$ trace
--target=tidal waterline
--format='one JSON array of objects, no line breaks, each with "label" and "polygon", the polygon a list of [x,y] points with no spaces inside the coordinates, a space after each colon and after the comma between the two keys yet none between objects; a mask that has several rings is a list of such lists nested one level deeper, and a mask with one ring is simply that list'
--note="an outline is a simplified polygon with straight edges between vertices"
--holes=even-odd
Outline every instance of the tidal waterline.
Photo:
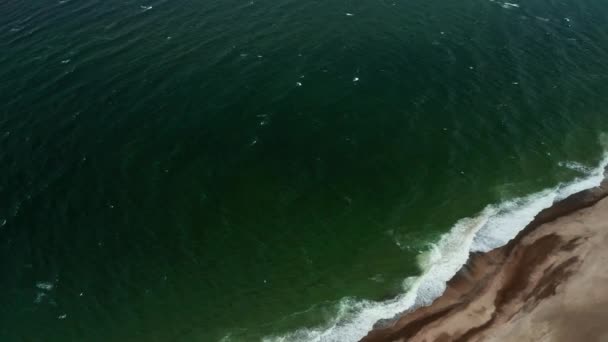
[{"label": "tidal waterline", "polygon": [[12,2],[0,3],[0,225],[1,280],[0,337],[3,341],[215,341],[220,340],[249,341],[323,325],[335,316],[342,298],[381,300],[403,293],[403,279],[419,273],[417,257],[461,218],[474,215],[488,205],[523,196],[574,178],[596,165],[604,151],[598,139],[608,126],[605,110],[608,100],[608,9],[599,1],[517,3],[520,7],[489,1],[314,2],[276,1],[149,2],[74,1]]}]

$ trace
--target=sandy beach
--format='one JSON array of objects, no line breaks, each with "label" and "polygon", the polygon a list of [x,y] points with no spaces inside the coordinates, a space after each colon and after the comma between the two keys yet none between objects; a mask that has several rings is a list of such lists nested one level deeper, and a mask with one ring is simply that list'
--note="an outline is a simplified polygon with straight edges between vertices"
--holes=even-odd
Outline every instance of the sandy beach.
[{"label": "sandy beach", "polygon": [[361,342],[399,341],[608,341],[608,252],[608,183],[605,179],[601,186],[580,192],[558,202],[539,213],[531,223],[506,245],[487,253],[473,254],[458,274],[451,279],[444,294],[430,305],[404,314],[390,323],[378,324]]}]

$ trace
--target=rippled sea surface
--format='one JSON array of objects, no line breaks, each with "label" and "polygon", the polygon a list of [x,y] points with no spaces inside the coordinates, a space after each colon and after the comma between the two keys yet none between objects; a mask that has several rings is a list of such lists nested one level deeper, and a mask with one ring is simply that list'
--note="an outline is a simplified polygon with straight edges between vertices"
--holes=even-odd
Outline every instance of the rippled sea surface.
[{"label": "rippled sea surface", "polygon": [[262,340],[354,342],[361,306],[393,300],[409,290],[406,278],[418,275],[430,250],[463,217],[474,217],[488,205],[504,203],[582,177],[599,164],[604,150],[603,133],[608,131],[608,4],[601,0],[530,0],[513,3],[487,0],[379,0],[375,1],[249,0],[125,0],[1,0],[0,5],[0,341],[257,341]]}]

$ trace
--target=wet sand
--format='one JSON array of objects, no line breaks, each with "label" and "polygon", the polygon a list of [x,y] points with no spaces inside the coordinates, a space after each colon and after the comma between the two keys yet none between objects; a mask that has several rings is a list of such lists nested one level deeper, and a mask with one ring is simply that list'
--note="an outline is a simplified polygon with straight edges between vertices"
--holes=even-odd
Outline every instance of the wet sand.
[{"label": "wet sand", "polygon": [[544,210],[507,245],[489,252],[471,255],[467,264],[450,281],[444,294],[427,307],[422,307],[403,315],[390,323],[375,327],[361,342],[401,341],[608,341],[608,197],[608,183],[605,179],[601,186],[575,194]]}]

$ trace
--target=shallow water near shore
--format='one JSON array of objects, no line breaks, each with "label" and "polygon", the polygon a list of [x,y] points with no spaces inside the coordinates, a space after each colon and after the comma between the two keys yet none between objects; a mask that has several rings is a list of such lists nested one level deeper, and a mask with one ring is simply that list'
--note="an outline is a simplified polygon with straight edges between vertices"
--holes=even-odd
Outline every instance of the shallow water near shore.
[{"label": "shallow water near shore", "polygon": [[[565,193],[563,183],[581,189],[594,183],[604,155],[602,132],[608,132],[608,35],[608,9],[601,1],[505,3],[497,1],[294,2],[290,1],[166,2],[72,0],[32,2],[8,1],[0,4],[0,302],[0,341],[16,341],[355,341],[374,321],[434,296],[465,252],[499,244],[516,224],[504,224],[514,211],[521,220]],[[453,266],[438,267],[448,251],[453,252]],[[490,220],[506,229],[484,229]]]}]

